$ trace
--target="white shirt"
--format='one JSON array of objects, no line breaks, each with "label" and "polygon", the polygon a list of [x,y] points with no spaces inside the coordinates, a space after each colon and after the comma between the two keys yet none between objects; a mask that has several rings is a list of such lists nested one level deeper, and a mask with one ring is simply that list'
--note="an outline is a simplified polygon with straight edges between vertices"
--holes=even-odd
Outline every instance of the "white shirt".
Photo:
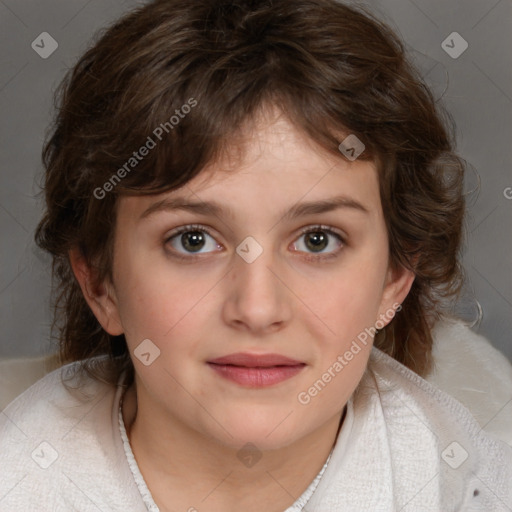
[{"label": "white shirt", "polygon": [[[356,391],[347,404],[347,413],[332,452],[324,467],[307,489],[286,512],[298,512],[305,505],[308,512],[466,511],[505,512],[512,511],[512,448],[481,429],[467,409],[458,402],[379,350],[373,347],[369,365]],[[120,405],[123,388],[110,386],[87,378],[82,384],[81,391],[68,392],[61,382],[61,371],[68,375],[76,367],[74,363],[47,375],[10,404],[0,416],[0,511],[153,511],[158,510],[139,470],[130,448],[120,413]]]}]

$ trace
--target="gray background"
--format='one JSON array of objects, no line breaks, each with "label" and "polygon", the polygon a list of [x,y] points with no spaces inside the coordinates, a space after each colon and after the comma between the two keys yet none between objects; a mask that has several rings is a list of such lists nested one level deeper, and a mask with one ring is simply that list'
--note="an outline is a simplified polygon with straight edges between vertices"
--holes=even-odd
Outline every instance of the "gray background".
[{"label": "gray background", "polygon": [[[458,310],[471,324],[477,317],[477,303],[481,305],[484,317],[474,327],[512,360],[512,194],[511,149],[512,115],[512,0],[380,0],[365,2],[399,32],[437,97],[444,102],[456,121],[459,154],[470,164],[466,186],[469,210],[464,261],[469,283],[467,293]],[[50,306],[50,260],[34,247],[33,232],[41,212],[41,199],[38,185],[42,170],[40,154],[46,128],[51,118],[52,93],[66,70],[86,48],[93,34],[137,3],[133,1],[71,0],[32,1],[27,0],[0,0],[0,149],[1,153],[0,220],[0,357],[38,356],[49,352]],[[48,32],[58,43],[58,48],[48,59],[42,59],[30,46],[42,32]],[[451,58],[440,45],[453,32],[458,32],[468,43],[468,49],[457,58]]]}]

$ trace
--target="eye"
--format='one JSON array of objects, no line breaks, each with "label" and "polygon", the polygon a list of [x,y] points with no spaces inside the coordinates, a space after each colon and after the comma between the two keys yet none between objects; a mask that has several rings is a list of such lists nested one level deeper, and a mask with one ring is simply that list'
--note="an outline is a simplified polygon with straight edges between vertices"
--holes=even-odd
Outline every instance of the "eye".
[{"label": "eye", "polygon": [[197,254],[206,253],[218,250],[222,248],[215,240],[205,227],[193,225],[184,226],[173,232],[166,240],[166,244],[170,244],[175,251],[181,254]]},{"label": "eye", "polygon": [[[221,245],[217,243],[206,227],[198,225],[188,225],[179,228],[173,232],[166,238],[165,243],[170,245],[175,253],[180,257],[195,256],[193,255],[218,251],[222,249]],[[313,259],[320,259],[324,258],[335,257],[339,251],[344,245],[344,238],[331,228],[324,226],[315,226],[304,229],[297,241],[293,243],[294,250],[309,253],[309,256],[313,255]]]},{"label": "eye", "polygon": [[335,257],[340,248],[344,245],[344,240],[342,236],[328,227],[322,226],[316,226],[308,228],[302,232],[298,240],[293,245],[295,250],[312,254],[318,254],[320,258],[331,257]]}]

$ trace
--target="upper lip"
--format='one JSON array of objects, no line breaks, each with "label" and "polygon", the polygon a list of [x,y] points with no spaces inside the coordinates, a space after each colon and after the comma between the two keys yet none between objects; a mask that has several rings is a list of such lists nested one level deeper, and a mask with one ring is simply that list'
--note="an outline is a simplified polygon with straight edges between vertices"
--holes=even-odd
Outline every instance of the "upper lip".
[{"label": "upper lip", "polygon": [[208,361],[208,363],[223,365],[230,365],[248,367],[261,367],[284,366],[293,366],[306,364],[300,361],[292,359],[288,357],[277,354],[261,354],[259,355],[247,353],[236,353],[221,357]]}]

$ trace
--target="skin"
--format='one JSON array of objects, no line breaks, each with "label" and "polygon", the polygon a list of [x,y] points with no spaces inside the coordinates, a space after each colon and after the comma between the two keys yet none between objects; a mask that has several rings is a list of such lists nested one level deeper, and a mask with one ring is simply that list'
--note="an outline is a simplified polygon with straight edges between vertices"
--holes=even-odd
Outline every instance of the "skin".
[{"label": "skin", "polygon": [[[136,371],[136,381],[125,397],[123,415],[136,460],[160,510],[236,511],[283,511],[299,497],[322,467],[334,443],[344,408],[366,369],[372,340],[305,406],[298,401],[298,393],[308,390],[351,344],[354,338],[405,299],[415,276],[409,271],[389,267],[387,234],[379,194],[377,170],[371,161],[352,161],[326,153],[294,128],[280,112],[260,116],[247,130],[244,149],[206,167],[201,174],[179,190],[155,196],[121,198],[118,204],[112,281],[94,285],[93,272],[74,250],[69,255],[87,301],[105,330],[114,335],[125,333]],[[236,352],[279,353],[307,364],[295,377],[267,388],[250,389],[219,377],[205,361]],[[143,212],[157,202],[179,196],[194,201],[213,201],[233,211],[208,215],[182,210],[159,210],[141,219]],[[324,200],[341,195],[360,203],[367,211],[349,207],[287,219],[282,216],[297,203]],[[190,224],[209,228],[199,255],[182,246],[180,235],[170,239],[177,228]],[[160,356],[146,367],[132,354],[143,339],[148,339],[160,349]],[[263,248],[262,254],[249,264],[237,254],[236,247],[249,235]],[[236,455],[248,441],[257,447],[262,456],[256,464],[247,468]],[[308,235],[301,235],[302,227],[321,232],[327,243],[316,249]],[[321,224],[344,237],[343,243],[331,232],[314,227]]]}]

